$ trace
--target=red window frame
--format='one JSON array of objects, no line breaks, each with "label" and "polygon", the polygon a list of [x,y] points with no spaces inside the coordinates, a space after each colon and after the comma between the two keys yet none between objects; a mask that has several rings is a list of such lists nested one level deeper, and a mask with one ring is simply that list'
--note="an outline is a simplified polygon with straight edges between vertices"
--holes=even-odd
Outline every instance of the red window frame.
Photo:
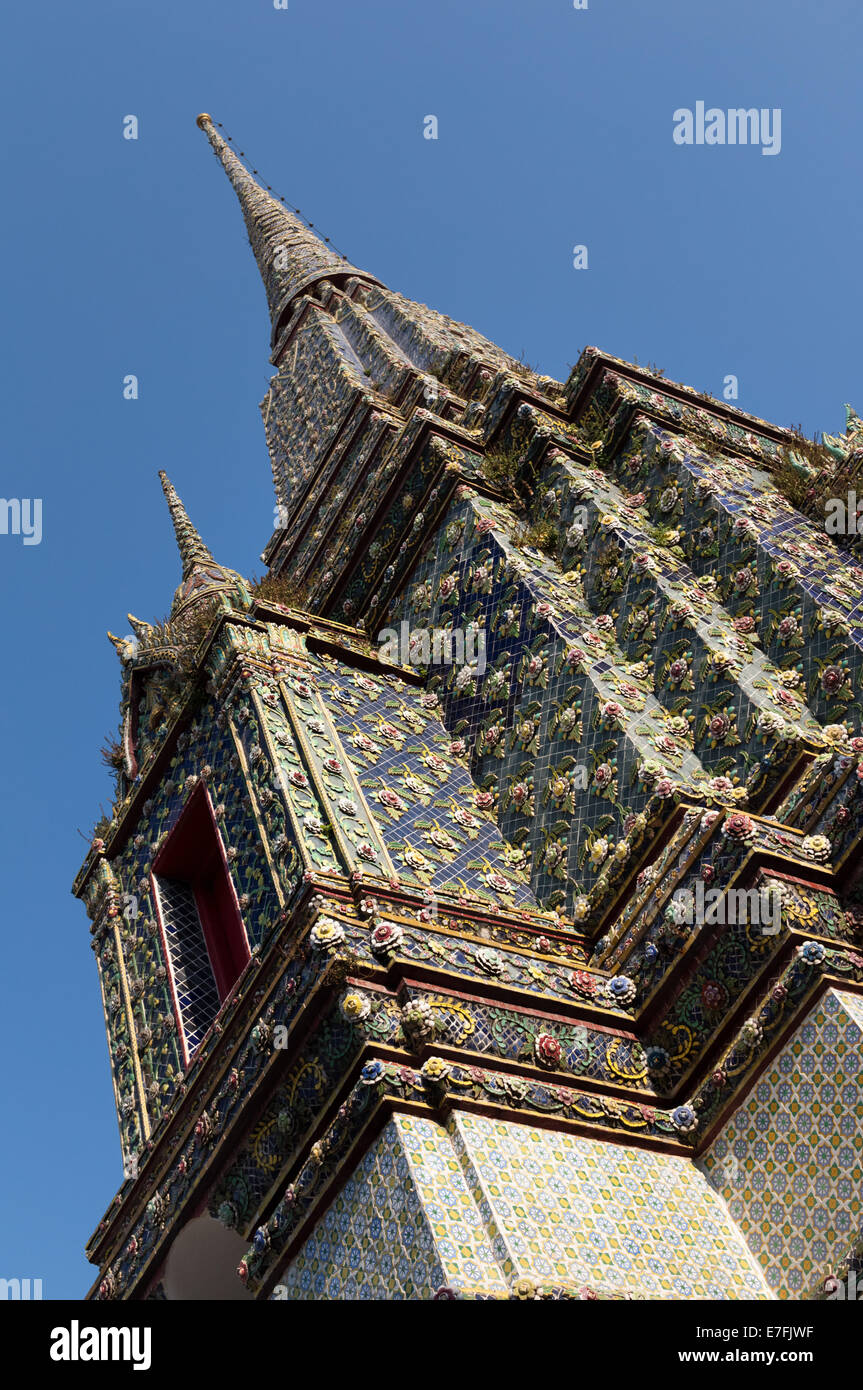
[{"label": "red window frame", "polygon": [[192,890],[221,1006],[225,1003],[251,958],[251,951],[236,892],[208,791],[201,783],[191,795],[152,864],[151,878],[164,959],[168,970],[173,1006],[186,1061],[190,1058],[174,978],[173,967],[162,915],[157,880],[161,877],[184,880]]}]

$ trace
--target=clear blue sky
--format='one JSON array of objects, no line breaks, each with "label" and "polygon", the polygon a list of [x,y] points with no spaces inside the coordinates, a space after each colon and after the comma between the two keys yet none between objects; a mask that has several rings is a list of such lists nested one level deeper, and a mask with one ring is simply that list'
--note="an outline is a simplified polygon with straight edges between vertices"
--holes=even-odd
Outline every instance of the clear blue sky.
[{"label": "clear blue sky", "polygon": [[[567,0],[290,0],[287,12],[264,0],[88,0],[76,5],[50,0],[6,9],[0,63],[5,207],[2,495],[43,499],[42,544],[0,534],[4,679],[2,684],[3,1098],[0,1277],[42,1277],[46,1297],[82,1296],[94,1275],[81,1250],[122,1179],[107,1052],[86,914],[68,890],[110,785],[98,749],[117,724],[118,663],[104,631],[127,632],[126,610],[146,619],[164,616],[180,576],[156,470],[166,467],[217,557],[253,573],[273,522],[270,472],[257,407],[270,377],[266,305],[231,188],[193,118],[209,110],[276,190],[302,209],[351,259],[402,292],[470,323],[541,370],[563,378],[586,343],[663,367],[671,378],[720,394],[727,373],[739,377],[741,408],[810,431],[843,429],[846,399],[863,409],[860,320],[860,0],[728,0],[716,7],[685,0],[593,0],[580,12]],[[757,148],[674,145],[672,112],[702,100],[709,106],[782,108],[782,153],[768,158]],[[572,269],[572,246],[588,245],[589,271]],[[140,399],[123,400],[125,374],[139,376]],[[122,139],[123,117],[138,116],[140,139]],[[423,117],[438,116],[439,140],[422,139]]]}]

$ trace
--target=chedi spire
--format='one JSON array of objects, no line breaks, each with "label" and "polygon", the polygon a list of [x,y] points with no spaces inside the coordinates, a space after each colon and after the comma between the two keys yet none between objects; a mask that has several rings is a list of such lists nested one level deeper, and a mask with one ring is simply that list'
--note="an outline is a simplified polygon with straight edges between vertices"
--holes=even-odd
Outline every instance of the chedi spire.
[{"label": "chedi spire", "polygon": [[297,294],[322,279],[342,279],[357,276],[373,284],[381,284],[376,278],[352,265],[330,247],[279,201],[259,185],[216,128],[210,116],[204,112],[196,119],[226,171],[238,197],[257,264],[266,290],[274,334],[288,307]]}]

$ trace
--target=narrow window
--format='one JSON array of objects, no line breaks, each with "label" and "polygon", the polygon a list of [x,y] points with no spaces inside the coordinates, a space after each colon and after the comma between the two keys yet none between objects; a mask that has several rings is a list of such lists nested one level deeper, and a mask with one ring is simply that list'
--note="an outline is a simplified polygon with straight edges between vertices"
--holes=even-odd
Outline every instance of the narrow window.
[{"label": "narrow window", "polygon": [[155,861],[153,871],[164,952],[169,969],[176,1013],[186,1062],[195,1053],[250,957],[248,942],[207,792],[203,787],[193,794]]},{"label": "narrow window", "polygon": [[186,881],[157,875],[156,882],[175,995],[183,1030],[187,1054],[193,1054],[215,1018],[221,1003],[192,884]]}]

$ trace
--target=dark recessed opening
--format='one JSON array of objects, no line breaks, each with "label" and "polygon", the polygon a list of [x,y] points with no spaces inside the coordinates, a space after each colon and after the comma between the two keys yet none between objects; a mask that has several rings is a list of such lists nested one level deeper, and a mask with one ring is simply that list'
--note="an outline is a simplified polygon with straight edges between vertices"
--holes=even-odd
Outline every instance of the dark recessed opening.
[{"label": "dark recessed opening", "polygon": [[250,958],[248,942],[220,838],[206,790],[201,788],[193,794],[152,866],[164,949],[173,989],[175,1008],[187,1061],[196,1050]]}]

